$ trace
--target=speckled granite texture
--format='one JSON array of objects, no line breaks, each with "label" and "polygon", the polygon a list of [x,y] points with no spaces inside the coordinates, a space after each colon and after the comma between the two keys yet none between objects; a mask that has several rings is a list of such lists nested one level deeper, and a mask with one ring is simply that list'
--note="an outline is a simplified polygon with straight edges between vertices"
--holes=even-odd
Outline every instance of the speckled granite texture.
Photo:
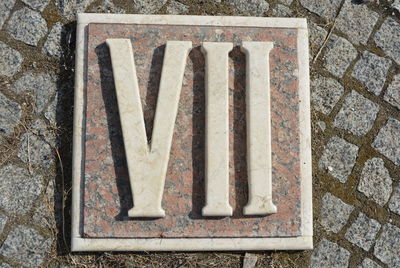
[{"label": "speckled granite texture", "polygon": [[[88,28],[88,48],[85,165],[83,217],[83,232],[85,237],[245,237],[300,236],[300,185],[299,144],[297,58],[297,33],[295,29],[270,29],[238,27],[215,27],[148,25],[90,24]],[[174,134],[162,205],[166,212],[166,218],[141,220],[127,217],[127,211],[133,206],[113,79],[109,51],[105,43],[106,38],[131,38],[144,113],[147,135],[151,133],[166,40],[192,40],[193,48],[188,57]],[[270,55],[271,86],[273,172],[273,200],[278,209],[278,213],[264,217],[243,217],[242,210],[247,201],[245,97],[245,57],[239,46],[242,40],[250,41],[274,41],[275,46]],[[204,136],[205,132],[204,57],[199,48],[202,41],[222,41],[235,43],[230,57],[230,202],[235,212],[233,217],[219,218],[205,218],[200,215],[204,202]]]}]

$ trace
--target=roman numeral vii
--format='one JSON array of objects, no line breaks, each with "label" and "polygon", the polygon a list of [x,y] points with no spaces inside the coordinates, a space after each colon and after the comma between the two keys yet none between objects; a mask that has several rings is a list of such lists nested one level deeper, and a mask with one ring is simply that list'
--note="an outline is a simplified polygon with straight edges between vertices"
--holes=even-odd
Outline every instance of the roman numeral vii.
[{"label": "roman numeral vii", "polygon": [[[167,41],[165,51],[151,143],[148,144],[146,134],[132,47],[130,39],[106,39],[110,51],[118,105],[134,205],[127,213],[132,217],[165,217],[165,212],[161,205],[176,116],[187,56],[192,46],[191,41]],[[277,209],[272,200],[271,133],[270,99],[269,54],[273,47],[273,42],[242,42],[242,49],[246,55],[246,100],[247,154],[249,189],[249,200],[243,211],[244,215],[263,215],[276,213]],[[224,42],[203,42],[202,48],[206,61],[206,166],[205,205],[202,211],[203,216],[232,216],[232,209],[229,203],[229,179],[228,80],[228,53],[233,49],[233,44]]]}]

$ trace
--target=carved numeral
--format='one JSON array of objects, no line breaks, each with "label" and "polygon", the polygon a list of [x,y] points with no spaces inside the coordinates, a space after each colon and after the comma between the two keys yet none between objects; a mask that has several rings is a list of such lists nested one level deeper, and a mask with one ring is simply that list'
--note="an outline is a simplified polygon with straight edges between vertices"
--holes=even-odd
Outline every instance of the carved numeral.
[{"label": "carved numeral", "polygon": [[131,43],[129,39],[106,39],[110,50],[116,91],[118,103],[130,180],[133,196],[134,207],[127,212],[130,217],[164,217],[165,213],[161,206],[163,192],[173,133],[187,55],[192,46],[191,42],[177,41],[168,41],[166,45],[158,98],[150,148],[147,142],[142,108]]},{"label": "carved numeral", "polygon": [[243,211],[245,215],[262,215],[276,213],[277,209],[272,202],[272,176],[271,153],[271,128],[270,99],[269,54],[273,47],[273,42],[243,42],[242,49],[246,55],[246,114],[247,136],[247,155],[249,187],[249,200]]},{"label": "carved numeral", "polygon": [[[181,41],[168,41],[166,46],[152,137],[150,147],[147,141],[132,48],[129,39],[106,39],[110,51],[123,135],[131,186],[133,193],[134,207],[127,212],[130,217],[164,217],[165,213],[161,206],[162,197],[179,99],[187,55],[192,46],[191,42]],[[246,88],[247,112],[247,156],[249,180],[249,201],[242,212],[246,215],[261,215],[276,213],[276,208],[272,202],[271,138],[269,54],[273,46],[273,42],[243,42],[242,48],[246,54],[247,66]],[[201,46],[206,59],[206,204],[201,213],[205,216],[232,216],[232,209],[229,203],[229,162],[228,63],[228,54],[232,49],[233,43],[206,42]]]}]

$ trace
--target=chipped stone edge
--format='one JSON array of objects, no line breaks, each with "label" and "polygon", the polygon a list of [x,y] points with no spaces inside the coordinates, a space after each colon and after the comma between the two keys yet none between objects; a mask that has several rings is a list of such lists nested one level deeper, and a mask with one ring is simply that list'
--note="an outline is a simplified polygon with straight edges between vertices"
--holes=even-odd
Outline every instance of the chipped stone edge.
[{"label": "chipped stone edge", "polygon": [[[269,18],[247,17],[209,16],[152,15],[102,14],[90,14],[82,13],[78,15],[75,69],[74,125],[73,136],[73,164],[72,216],[71,251],[211,251],[254,250],[304,250],[313,248],[312,213],[312,186],[311,163],[311,131],[309,73],[308,62],[309,57],[307,20],[299,18]],[[302,235],[297,237],[249,238],[130,238],[126,239],[116,238],[83,238],[81,227],[83,222],[81,201],[83,199],[84,157],[85,104],[86,100],[85,88],[86,66],[85,60],[87,53],[87,25],[90,23],[156,24],[227,26],[294,28],[298,29],[298,41],[297,39],[299,68],[298,72],[300,105],[299,109],[300,123],[300,149],[301,171],[301,214],[302,224],[301,229]]]}]

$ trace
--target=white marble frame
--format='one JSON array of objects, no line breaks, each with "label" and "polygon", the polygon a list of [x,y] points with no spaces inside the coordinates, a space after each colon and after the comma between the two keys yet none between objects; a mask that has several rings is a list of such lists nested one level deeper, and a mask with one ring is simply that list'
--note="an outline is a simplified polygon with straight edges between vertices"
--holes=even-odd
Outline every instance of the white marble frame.
[{"label": "white marble frame", "polygon": [[[229,16],[195,16],[161,15],[111,14],[92,14],[85,13],[78,14],[75,79],[73,149],[72,223],[71,246],[72,251],[227,251],[250,250],[304,250],[313,248],[312,208],[311,139],[309,70],[308,32],[306,19],[296,18],[233,17]],[[298,28],[298,38],[297,42],[299,66],[298,72],[300,105],[299,109],[300,119],[300,149],[301,171],[301,236],[295,237],[251,238],[83,238],[80,230],[82,222],[81,215],[81,207],[84,172],[84,142],[86,97],[85,92],[86,83],[85,79],[86,75],[87,35],[87,27],[89,23],[155,24],[168,25],[183,25],[234,26],[290,28]]]}]

